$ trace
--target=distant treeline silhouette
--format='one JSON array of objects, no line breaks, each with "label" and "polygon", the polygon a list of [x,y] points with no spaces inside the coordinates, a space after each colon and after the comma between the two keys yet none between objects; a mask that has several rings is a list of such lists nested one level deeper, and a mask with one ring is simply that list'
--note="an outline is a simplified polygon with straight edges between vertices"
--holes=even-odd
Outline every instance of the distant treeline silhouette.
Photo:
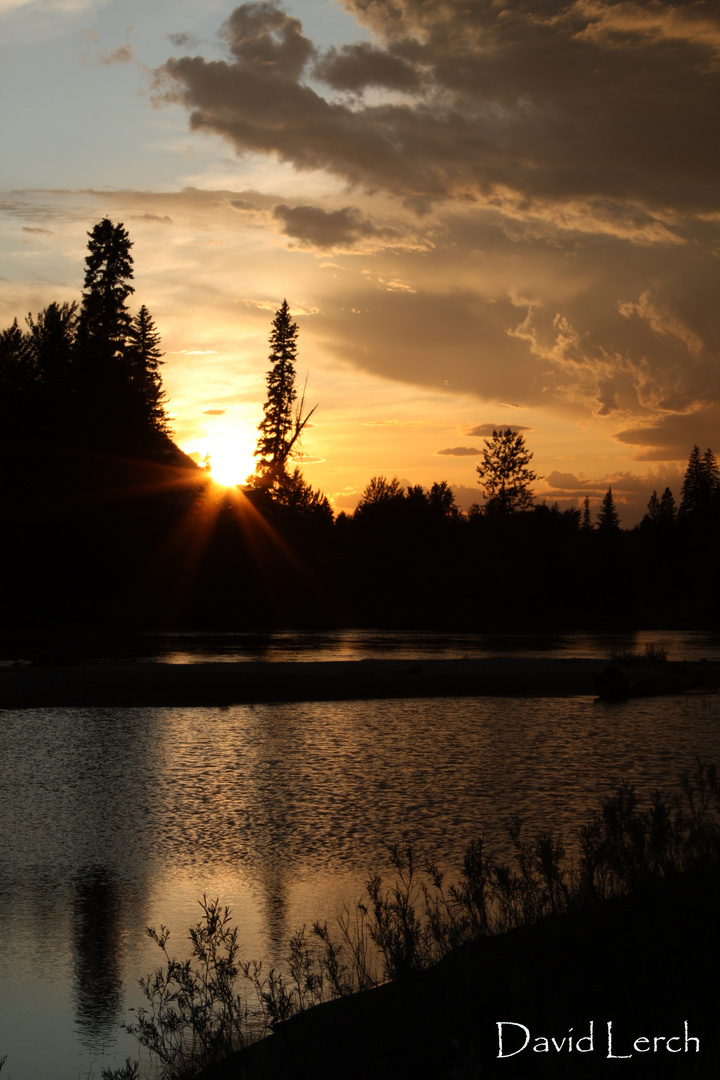
[{"label": "distant treeline silhouette", "polygon": [[285,300],[272,321],[266,403],[259,429],[256,473],[243,488],[222,489],[171,441],[162,384],[160,336],[145,305],[131,314],[132,245],[124,228],[105,219],[90,232],[82,302],[55,304],[0,333],[0,438],[5,516],[0,541],[5,576],[2,623],[5,628],[130,627],[259,627],[367,624],[476,630],[593,627],[716,626],[719,595],[720,475],[713,451],[692,448],[677,510],[672,492],[653,493],[641,525],[623,530],[609,489],[593,522],[589,499],[574,509],[533,501],[531,457],[521,433],[502,429],[487,440],[477,472],[484,501],[461,513],[448,482],[403,488],[397,478],[371,477],[353,514],[333,515],[328,499],[309,485],[293,462],[310,415],[295,388],[297,329]]}]

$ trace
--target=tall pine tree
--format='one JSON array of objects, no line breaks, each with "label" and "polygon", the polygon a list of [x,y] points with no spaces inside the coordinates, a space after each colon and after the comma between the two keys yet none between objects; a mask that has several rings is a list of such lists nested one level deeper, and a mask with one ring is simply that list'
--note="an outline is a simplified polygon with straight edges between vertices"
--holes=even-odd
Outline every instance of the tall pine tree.
[{"label": "tall pine tree", "polygon": [[715,507],[720,489],[720,473],[714,453],[709,447],[703,455],[696,443],[691,451],[681,491],[681,500],[678,516],[679,521],[693,521],[699,523],[704,522]]},{"label": "tall pine tree", "polygon": [[132,245],[127,232],[121,223],[115,225],[106,217],[89,232],[81,316],[81,329],[84,340],[96,363],[111,363],[123,355],[132,320],[125,301],[135,291],[130,282],[133,277],[133,260],[130,252]]},{"label": "tall pine tree", "polygon": [[598,514],[597,525],[598,532],[607,535],[619,532],[619,517],[615,505],[612,489],[609,487],[607,492],[603,498],[600,510]]},{"label": "tall pine tree", "polygon": [[298,326],[292,320],[288,301],[284,299],[273,320],[270,341],[271,350],[269,358],[271,365],[266,377],[267,397],[264,406],[264,417],[258,427],[260,434],[254,454],[259,459],[256,466],[256,484],[272,490],[282,486],[288,479],[287,466],[300,437],[315,408],[303,417],[304,394],[296,408],[297,397],[295,364],[297,355]]},{"label": "tall pine tree", "polygon": [[142,305],[138,313],[131,322],[128,337],[129,341],[127,353],[129,377],[138,399],[138,404],[144,416],[152,426],[161,431],[167,431],[167,415],[164,407],[165,397],[159,368],[164,362],[160,344],[160,336],[146,306]]}]

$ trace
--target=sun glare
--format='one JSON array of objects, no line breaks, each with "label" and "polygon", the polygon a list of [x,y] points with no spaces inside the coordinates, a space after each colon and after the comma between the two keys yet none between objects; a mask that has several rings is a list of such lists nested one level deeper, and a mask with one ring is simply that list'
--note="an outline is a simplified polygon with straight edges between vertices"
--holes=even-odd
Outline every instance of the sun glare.
[{"label": "sun glare", "polygon": [[249,444],[242,431],[225,434],[209,440],[205,451],[210,454],[210,475],[215,482],[224,486],[233,486],[245,483],[248,476],[254,472],[256,462]]}]

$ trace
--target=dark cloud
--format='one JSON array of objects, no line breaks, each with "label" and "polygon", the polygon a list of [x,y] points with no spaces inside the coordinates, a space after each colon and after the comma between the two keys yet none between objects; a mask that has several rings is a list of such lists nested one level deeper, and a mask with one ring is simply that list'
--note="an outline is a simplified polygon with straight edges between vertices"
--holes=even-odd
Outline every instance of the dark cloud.
[{"label": "dark cloud", "polygon": [[362,42],[337,49],[331,47],[313,67],[313,75],[335,89],[358,92],[372,86],[401,91],[416,90],[421,85],[418,71],[407,61],[367,42]]},{"label": "dark cloud", "polygon": [[183,48],[196,47],[201,43],[195,34],[183,32],[182,32],[168,34],[168,38],[172,44],[178,48]]},{"label": "dark cloud", "polygon": [[439,455],[456,456],[478,456],[483,452],[475,447],[455,447],[441,450],[435,452]]},{"label": "dark cloud", "polygon": [[369,279],[356,283],[353,299],[356,310],[340,309],[332,293],[319,297],[318,305],[322,312],[314,329],[331,355],[383,377],[430,387],[440,386],[454,393],[473,393],[487,399],[505,400],[522,396],[531,403],[544,401],[545,373],[519,340],[508,335],[507,329],[519,315],[509,299],[489,305],[470,291],[457,290],[446,293],[425,291],[397,291]]},{"label": "dark cloud", "polygon": [[557,471],[553,471],[544,478],[546,482],[551,488],[574,494],[581,492],[596,491],[599,485],[600,489],[604,491],[603,482],[593,480],[587,481],[580,479],[572,473],[565,473]]},{"label": "dark cloud", "polygon": [[[717,211],[720,201],[720,156],[710,132],[720,130],[720,11],[715,3],[602,3],[598,0],[498,3],[482,0],[469,7],[464,0],[430,4],[420,0],[346,0],[346,6],[375,32],[379,43],[338,49],[320,57],[298,22],[273,3],[248,3],[237,7],[222,28],[231,57],[223,62],[188,56],[168,60],[158,72],[160,92],[187,107],[193,129],[215,131],[238,149],[272,153],[300,168],[321,168],[367,188],[384,189],[420,207],[440,198],[474,199],[514,210],[564,203],[571,217],[596,218],[606,229],[635,215],[642,229],[656,228],[656,240],[674,235],[668,207],[681,213]],[[326,99],[309,84],[314,70],[336,87],[404,86],[408,101],[364,104]]]},{"label": "dark cloud", "polygon": [[22,226],[21,229],[22,232],[34,234],[53,235],[52,231],[47,229],[36,227]]},{"label": "dark cloud", "polygon": [[326,211],[318,207],[309,205],[289,206],[285,204],[277,204],[273,210],[273,216],[281,225],[280,231],[298,241],[301,246],[331,249],[335,247],[353,248],[359,241],[377,237],[387,240],[398,235],[395,229],[377,227],[357,209],[353,207],[347,207],[334,211]]},{"label": "dark cloud", "polygon": [[606,416],[618,410],[619,406],[619,400],[618,389],[615,383],[612,379],[604,379],[599,382],[597,396],[598,407],[596,411],[596,415],[601,416]]},{"label": "dark cloud", "polygon": [[257,70],[261,69],[272,77],[294,82],[302,74],[307,63],[316,53],[314,46],[302,33],[302,25],[299,20],[288,15],[273,2],[248,2],[236,8],[225,22],[223,30],[227,43],[239,66]]},{"label": "dark cloud", "polygon": [[622,430],[614,435],[619,442],[638,448],[632,457],[638,461],[686,461],[694,445],[698,444],[703,449],[710,447],[716,452],[720,451],[720,405],[714,403],[708,407],[689,412],[664,415],[651,424]]},{"label": "dark cloud", "polygon": [[222,409],[212,408],[210,409],[203,410],[203,415],[208,415],[217,416],[224,415],[227,410],[223,408]]},{"label": "dark cloud", "polygon": [[527,426],[505,423],[499,424],[482,424],[472,428],[465,432],[468,436],[475,437],[491,437],[494,431],[503,431],[509,429],[514,432],[520,432],[533,430]]}]

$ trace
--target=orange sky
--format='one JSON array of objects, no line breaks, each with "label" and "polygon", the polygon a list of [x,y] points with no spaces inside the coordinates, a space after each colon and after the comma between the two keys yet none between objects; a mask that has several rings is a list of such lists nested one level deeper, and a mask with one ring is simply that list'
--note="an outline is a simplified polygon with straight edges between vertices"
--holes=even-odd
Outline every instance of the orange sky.
[{"label": "orange sky", "polygon": [[0,0],[4,21],[1,325],[51,302],[80,297],[87,230],[104,215],[125,223],[134,242],[136,304],[147,304],[164,339],[164,375],[177,442],[190,453],[210,455],[242,480],[250,462],[262,406],[271,317],[286,296],[300,327],[298,372],[317,411],[304,439],[305,475],[341,508],[351,508],[372,474],[396,475],[410,484],[450,480],[464,506],[478,498],[475,465],[492,426],[521,426],[534,456],[538,497],[577,505],[588,493],[596,507],[611,484],[625,525],[638,521],[653,488],[679,491],[683,466],[694,442],[720,450],[720,191],[716,133],[720,128],[720,15],[714,3],[483,2],[311,2],[226,5],[105,0]]}]

